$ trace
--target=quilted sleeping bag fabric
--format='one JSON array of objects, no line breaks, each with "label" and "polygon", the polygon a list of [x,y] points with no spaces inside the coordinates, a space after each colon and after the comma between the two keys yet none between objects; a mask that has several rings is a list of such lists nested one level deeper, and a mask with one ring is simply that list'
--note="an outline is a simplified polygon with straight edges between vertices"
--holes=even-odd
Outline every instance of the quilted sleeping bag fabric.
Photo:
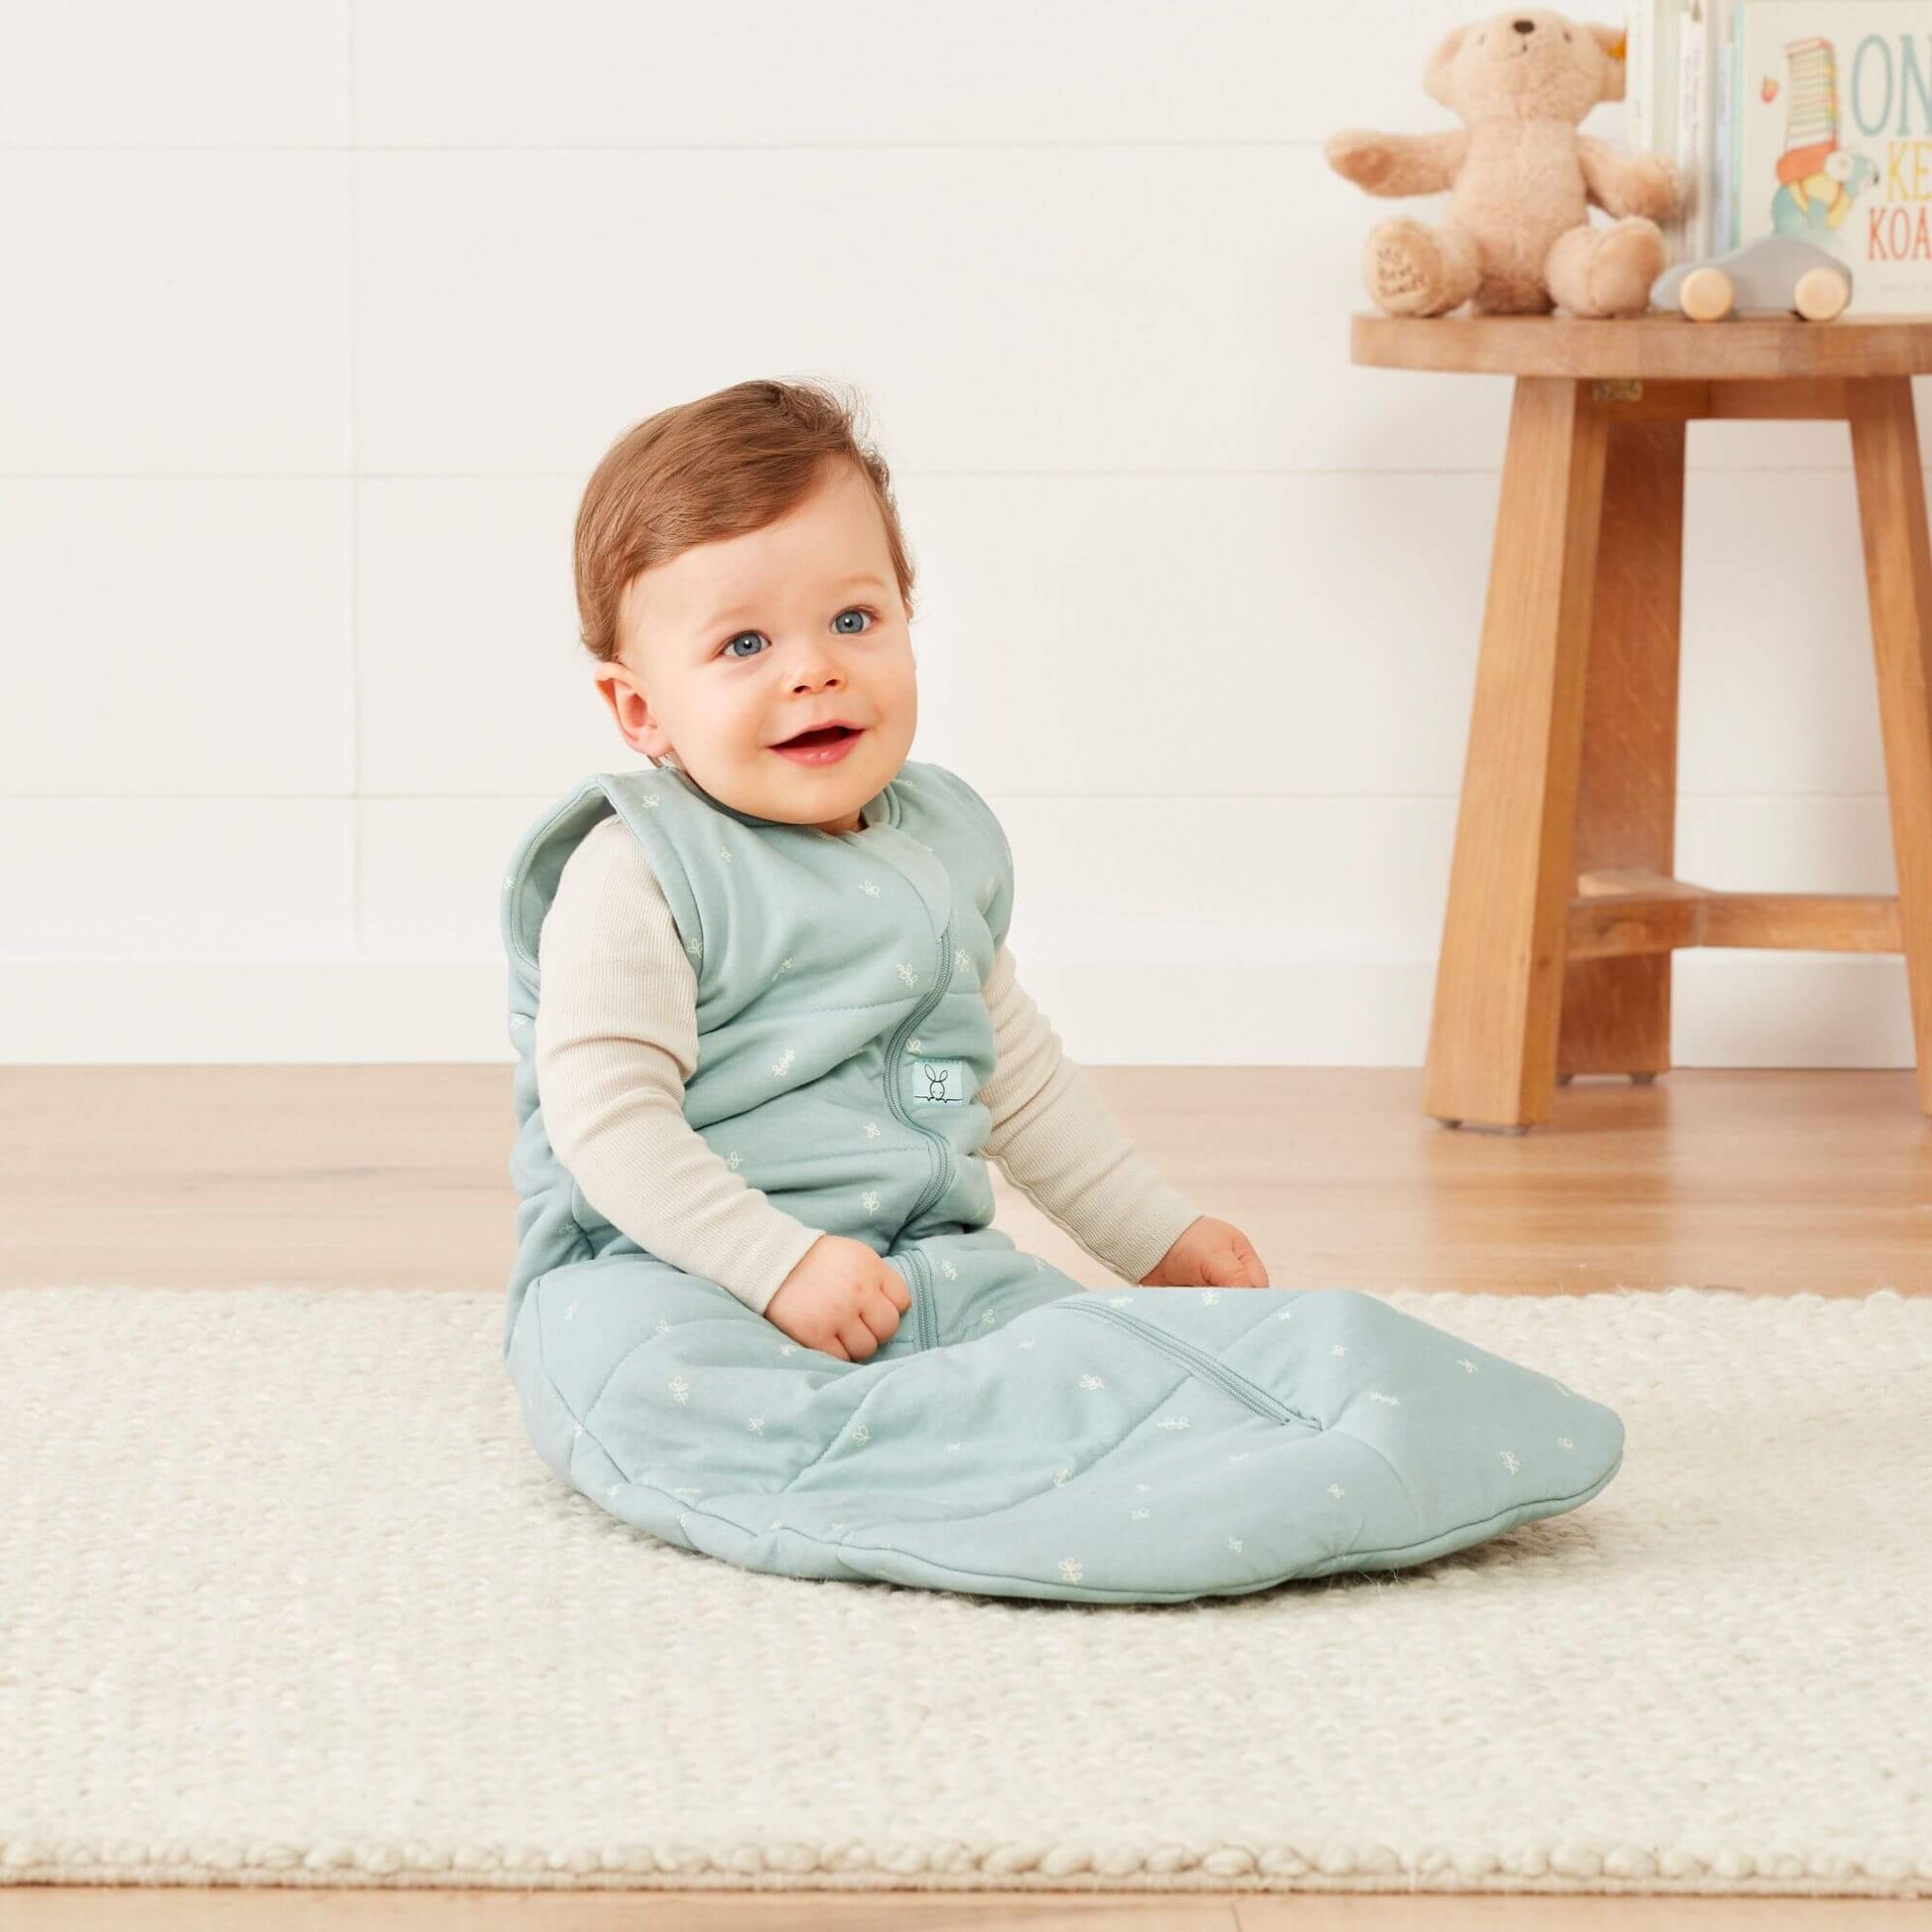
[{"label": "quilted sleeping bag fabric", "polygon": [[[940,765],[907,761],[845,835],[740,814],[672,767],[593,775],[523,834],[501,889],[518,1135],[509,1170],[520,1199],[502,1352],[535,1450],[558,1476],[618,1518],[684,1548],[773,1573],[1035,1597],[1169,1601],[1261,1589],[1290,1579],[1412,1565],[1588,1501],[1617,1473],[1624,1432],[1615,1413],[1532,1368],[1497,1357],[1352,1289],[1085,1289],[997,1230],[983,1147],[991,1115],[974,1097],[994,1069],[992,1022],[980,990],[1012,912],[1013,861],[999,821],[969,784]],[[805,1348],[722,1287],[648,1253],[596,1211],[549,1147],[536,1086],[537,935],[566,859],[591,826],[615,811],[643,843],[695,967],[700,1055],[683,1103],[692,1128],[774,1203],[813,1227],[867,1242],[904,1277],[911,1302],[895,1334],[861,1363]]]}]

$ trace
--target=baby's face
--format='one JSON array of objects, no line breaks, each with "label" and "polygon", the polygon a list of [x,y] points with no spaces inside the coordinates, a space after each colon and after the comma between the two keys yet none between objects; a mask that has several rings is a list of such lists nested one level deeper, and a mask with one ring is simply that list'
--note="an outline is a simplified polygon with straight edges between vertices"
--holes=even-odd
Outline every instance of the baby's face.
[{"label": "baby's face", "polygon": [[[619,621],[622,655],[595,680],[628,745],[656,759],[673,754],[679,766],[713,798],[749,814],[838,834],[859,829],[859,808],[892,781],[906,758],[916,728],[916,687],[907,614],[897,589],[883,519],[864,476],[851,463],[837,463],[790,513],[761,529],[696,546],[635,576],[625,592]],[[825,757],[774,749],[803,731],[837,720],[857,728]]]}]

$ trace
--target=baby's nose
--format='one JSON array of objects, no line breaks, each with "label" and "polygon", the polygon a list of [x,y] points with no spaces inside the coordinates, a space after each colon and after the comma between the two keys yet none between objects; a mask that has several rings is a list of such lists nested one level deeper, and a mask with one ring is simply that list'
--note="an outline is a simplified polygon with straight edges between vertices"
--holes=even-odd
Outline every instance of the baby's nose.
[{"label": "baby's nose", "polygon": [[1535,21],[1524,18],[1518,18],[1512,22],[1513,30],[1522,35],[1527,35],[1535,31]]}]

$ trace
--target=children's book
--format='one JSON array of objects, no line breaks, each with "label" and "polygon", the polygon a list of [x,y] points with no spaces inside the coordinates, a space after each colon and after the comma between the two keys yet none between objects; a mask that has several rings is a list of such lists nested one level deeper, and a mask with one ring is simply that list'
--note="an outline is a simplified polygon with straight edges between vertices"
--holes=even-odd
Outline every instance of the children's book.
[{"label": "children's book", "polygon": [[1717,119],[1724,107],[1719,83],[1728,62],[1725,35],[1731,0],[1629,0],[1625,16],[1625,146],[1634,151],[1653,152],[1676,164],[1685,190],[1677,214],[1662,222],[1668,259],[1673,262],[1707,252],[1718,221],[1718,185],[1711,159]]},{"label": "children's book", "polygon": [[1735,127],[1730,190],[1734,243],[1777,233],[1799,237],[1835,254],[1852,270],[1853,296],[1848,313],[1932,313],[1932,0],[1735,0],[1730,107]]},{"label": "children's book", "polygon": [[[1633,0],[1626,17],[1625,144],[1633,151],[1652,152],[1677,160],[1680,0]],[[1672,261],[1679,258],[1682,247],[1682,219],[1676,216],[1662,224]]]},{"label": "children's book", "polygon": [[1710,214],[1714,186],[1707,156],[1707,133],[1714,88],[1709,84],[1710,23],[1716,0],[1679,0],[1676,36],[1679,53],[1677,75],[1677,131],[1674,155],[1683,189],[1675,239],[1678,258],[1697,258],[1709,252]]}]

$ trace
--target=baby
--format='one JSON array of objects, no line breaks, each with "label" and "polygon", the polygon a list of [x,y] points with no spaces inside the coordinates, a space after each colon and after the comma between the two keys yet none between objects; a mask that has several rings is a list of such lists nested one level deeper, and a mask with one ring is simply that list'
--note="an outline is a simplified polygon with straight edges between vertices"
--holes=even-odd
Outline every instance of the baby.
[{"label": "baby", "polygon": [[[995,826],[978,794],[938,767],[907,763],[917,722],[911,567],[885,465],[837,396],[815,385],[756,380],[657,413],[620,438],[592,474],[576,520],[575,579],[584,642],[600,666],[595,682],[625,743],[735,822],[796,841],[798,831],[880,845],[879,867],[895,867],[886,801],[898,776],[922,772]],[[533,1061],[550,1146],[588,1204],[646,1252],[723,1287],[801,1345],[860,1362],[895,1334],[910,1303],[904,1276],[867,1240],[811,1227],[749,1183],[685,1114],[685,1086],[700,1062],[756,1022],[756,997],[717,995],[701,1017],[695,938],[683,932],[641,838],[616,814],[600,818],[565,860],[540,930]],[[997,1053],[993,1073],[970,1098],[990,1121],[972,1162],[987,1156],[1089,1254],[1141,1286],[1269,1287],[1259,1255],[1240,1229],[1194,1210],[1138,1155],[1017,979],[1003,940],[980,989]],[[825,995],[828,1012],[878,1016],[858,1050],[879,1053],[900,1011],[839,1004],[836,986]],[[946,1086],[967,1067],[957,1058],[918,1065],[922,1098],[966,1100]],[[749,887],[735,913],[741,960],[755,941],[759,907]],[[713,951],[735,945],[713,917],[703,939]],[[971,964],[956,948],[948,985]]]}]

